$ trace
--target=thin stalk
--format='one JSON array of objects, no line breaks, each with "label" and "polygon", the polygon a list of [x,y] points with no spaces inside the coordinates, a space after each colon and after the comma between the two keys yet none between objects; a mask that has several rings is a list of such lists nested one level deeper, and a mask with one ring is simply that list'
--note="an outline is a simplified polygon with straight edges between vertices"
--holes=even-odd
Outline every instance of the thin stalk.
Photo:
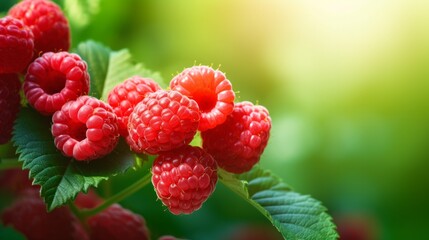
[{"label": "thin stalk", "polygon": [[148,184],[151,180],[151,173],[148,173],[142,178],[131,185],[120,192],[110,197],[103,202],[103,203],[96,207],[92,209],[85,210],[81,210],[79,214],[84,218],[94,215],[102,211],[107,208],[111,205],[124,199],[133,194]]},{"label": "thin stalk", "polygon": [[2,158],[0,162],[0,170],[4,170],[11,169],[20,168],[22,167],[22,163],[20,162],[15,158]]}]

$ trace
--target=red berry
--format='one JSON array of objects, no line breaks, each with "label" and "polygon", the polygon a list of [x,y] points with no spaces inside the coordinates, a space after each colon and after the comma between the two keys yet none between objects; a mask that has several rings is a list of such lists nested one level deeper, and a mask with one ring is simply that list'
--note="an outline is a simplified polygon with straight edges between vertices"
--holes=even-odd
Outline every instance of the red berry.
[{"label": "red berry", "polygon": [[3,222],[6,226],[12,226],[24,235],[30,240],[53,239],[76,240],[85,240],[89,239],[87,234],[77,218],[73,215],[69,209],[65,207],[58,208],[48,213],[45,204],[38,194],[38,190],[33,189],[29,189],[13,205],[9,207],[3,212],[1,217]]},{"label": "red berry", "polygon": [[53,2],[46,0],[25,0],[18,3],[10,9],[9,14],[11,16],[21,20],[31,29],[34,35],[34,49],[36,58],[41,53],[49,52],[68,51],[70,46],[70,30],[68,22],[64,14],[58,5]]},{"label": "red berry", "polygon": [[120,240],[124,239],[131,240],[145,240],[150,239],[149,234],[145,221],[141,216],[121,207],[119,204],[114,204],[102,212],[97,214],[93,216],[88,219],[88,223],[90,234],[92,240],[103,240],[107,239],[114,240]]},{"label": "red berry", "polygon": [[233,109],[235,96],[230,82],[221,71],[205,66],[196,66],[186,69],[181,73],[174,77],[170,83],[170,88],[183,94],[194,100],[198,103],[201,113],[201,119],[199,127],[199,131],[204,131],[212,128],[224,122]]},{"label": "red berry", "polygon": [[199,147],[185,146],[173,151],[160,154],[154,161],[152,171],[152,182],[158,197],[168,208],[173,214],[189,214],[199,209],[203,203],[214,191],[217,180],[217,166],[215,161],[212,156]]},{"label": "red berry", "polygon": [[116,115],[108,104],[101,101],[93,97],[87,96],[82,96],[74,101],[69,101],[58,111],[52,117],[53,124],[51,130],[54,137],[55,145],[65,156],[72,157],[79,161],[96,159],[104,156],[111,152],[119,141],[119,135]]},{"label": "red berry", "polygon": [[127,79],[123,82],[115,86],[110,92],[108,96],[108,103],[113,109],[118,118],[118,122],[119,126],[120,134],[125,137],[128,135],[127,125],[129,116],[136,105],[141,102],[145,95],[151,92],[154,92],[161,89],[158,83],[157,83],[151,79],[137,76],[132,77]]},{"label": "red berry", "polygon": [[0,172],[0,193],[6,192],[5,193],[7,194],[18,195],[32,188],[37,189],[39,189],[39,186],[35,185],[36,186],[32,186],[32,182],[29,178],[29,171],[27,170],[15,169],[9,169]]},{"label": "red berry", "polygon": [[232,113],[223,124],[216,127],[201,134],[203,142],[203,148],[214,157],[221,168],[233,173],[242,173],[251,169],[259,160],[267,144],[270,134],[271,124],[271,120],[267,109],[262,106],[256,106],[249,102],[242,102],[236,104]]},{"label": "red berry", "polygon": [[132,148],[141,153],[156,154],[160,152],[168,151],[185,145],[191,142],[197,130],[200,118],[200,115],[197,103],[178,92],[172,91],[159,90],[159,91],[147,94],[145,98],[136,106],[130,115],[129,120],[128,127],[130,138]]},{"label": "red berry", "polygon": [[31,60],[33,56],[34,44],[34,39],[32,31],[28,27],[24,25],[22,21],[8,16],[0,19],[0,74],[7,73],[17,73],[23,71],[27,66]]},{"label": "red berry", "polygon": [[12,136],[12,131],[14,122],[16,118],[20,108],[20,97],[19,93],[20,87],[20,81],[17,74],[0,74],[0,107],[1,111],[0,124],[0,144],[4,144],[10,140]]},{"label": "red berry", "polygon": [[44,54],[31,63],[28,69],[23,87],[25,95],[29,102],[35,109],[43,114],[48,115],[52,114],[56,111],[60,110],[63,105],[68,101],[73,100],[82,95],[88,94],[90,77],[87,71],[87,67],[86,62],[81,59],[78,55],[66,52],[55,53],[49,52]]},{"label": "red berry", "polygon": [[89,193],[83,194],[85,193],[81,192],[76,196],[75,202],[75,205],[81,209],[91,209],[97,206],[102,203],[102,200],[96,193],[93,189],[91,189],[87,192]]}]

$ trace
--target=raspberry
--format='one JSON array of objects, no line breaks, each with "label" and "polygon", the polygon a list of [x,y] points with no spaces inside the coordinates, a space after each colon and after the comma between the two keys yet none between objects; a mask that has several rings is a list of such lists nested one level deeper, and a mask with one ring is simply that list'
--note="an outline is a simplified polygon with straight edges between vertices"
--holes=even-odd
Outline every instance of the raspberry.
[{"label": "raspberry", "polygon": [[119,138],[117,119],[110,106],[102,101],[90,96],[82,96],[74,101],[69,101],[58,111],[52,117],[53,124],[51,130],[54,137],[54,141],[56,146],[65,156],[72,157],[79,161],[96,159],[106,155],[112,151],[118,142]]},{"label": "raspberry", "polygon": [[128,128],[130,136],[130,140],[132,143],[131,147],[139,153],[156,154],[160,152],[167,151],[183,146],[191,142],[197,130],[200,118],[200,115],[197,103],[178,92],[172,91],[159,90],[153,93],[149,93],[134,109],[130,115],[129,119]]},{"label": "raspberry", "polygon": [[162,89],[156,82],[151,79],[137,76],[132,77],[127,79],[123,82],[115,86],[110,92],[108,96],[108,103],[113,109],[118,118],[118,122],[119,126],[120,134],[125,137],[128,135],[127,125],[129,116],[136,105],[144,98],[147,93],[154,92]]},{"label": "raspberry", "polygon": [[211,194],[214,191],[217,180],[217,166],[215,161],[212,156],[199,147],[185,146],[173,151],[160,154],[154,161],[152,171],[152,182],[158,197],[168,208],[172,213],[177,215],[182,213],[189,214],[199,209],[203,203]]},{"label": "raspberry", "polygon": [[76,98],[89,92],[89,84],[90,78],[88,73],[86,63],[78,55],[66,52],[55,53],[49,52],[44,54],[31,63],[28,69],[23,87],[25,95],[31,105],[42,114],[49,115],[59,110],[67,101],[76,99]]},{"label": "raspberry", "polygon": [[101,204],[102,200],[96,193],[94,190],[90,189],[88,192],[88,193],[85,194],[82,192],[78,194],[75,200],[75,205],[81,209],[90,209],[95,207]]},{"label": "raspberry", "polygon": [[0,124],[0,144],[3,144],[7,142],[11,139],[13,126],[15,120],[19,111],[20,107],[20,97],[19,93],[20,87],[20,80],[16,74],[0,74],[0,107],[1,111]]},{"label": "raspberry", "polygon": [[204,131],[212,128],[224,122],[233,109],[235,96],[230,82],[221,71],[212,69],[211,67],[203,66],[196,66],[186,69],[181,73],[174,77],[170,83],[170,88],[183,94],[194,100],[198,103],[201,113],[201,119],[199,127],[199,131]]},{"label": "raspberry", "polygon": [[38,190],[33,189],[29,189],[13,205],[9,207],[3,212],[1,217],[4,224],[7,225],[12,226],[17,230],[25,235],[27,239],[33,240],[50,239],[79,240],[85,240],[90,239],[77,218],[73,215],[69,209],[65,207],[58,208],[48,213],[45,204],[38,194]]},{"label": "raspberry", "polygon": [[149,239],[149,232],[146,226],[145,220],[141,216],[121,207],[119,204],[114,204],[102,212],[97,214],[93,216],[88,219],[88,224],[90,231],[90,235],[92,240],[103,240],[107,239],[116,240],[120,240],[124,239],[131,240],[145,240]]},{"label": "raspberry", "polygon": [[18,195],[27,190],[32,188],[36,189],[40,189],[39,188],[36,184],[36,186],[32,186],[32,182],[29,178],[29,171],[27,170],[15,169],[7,169],[9,170],[1,171],[0,174],[0,193],[4,193],[14,195]]},{"label": "raspberry", "polygon": [[45,0],[25,0],[19,3],[18,3],[9,10],[9,15],[23,21],[31,29],[34,36],[34,50],[36,58],[41,53],[63,51],[68,51],[70,46],[70,28],[67,20],[59,6],[53,2]]},{"label": "raspberry", "polygon": [[223,124],[216,127],[201,134],[203,142],[203,148],[214,157],[220,167],[232,173],[242,173],[251,169],[259,160],[267,144],[269,138],[271,125],[271,120],[267,109],[262,106],[255,106],[249,102],[242,102],[236,104],[232,113]]},{"label": "raspberry", "polygon": [[31,60],[33,56],[34,44],[34,37],[32,31],[19,20],[11,17],[5,17],[0,19],[0,74],[7,73],[17,73],[23,71],[27,66]]}]

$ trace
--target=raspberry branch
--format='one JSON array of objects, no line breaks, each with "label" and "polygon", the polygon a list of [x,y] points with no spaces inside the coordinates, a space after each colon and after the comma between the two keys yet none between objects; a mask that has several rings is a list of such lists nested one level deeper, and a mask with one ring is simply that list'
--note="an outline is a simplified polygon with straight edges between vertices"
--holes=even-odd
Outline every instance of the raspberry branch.
[{"label": "raspberry branch", "polygon": [[142,188],[144,187],[151,182],[151,175],[152,175],[149,171],[144,177],[134,183],[118,193],[106,199],[103,203],[96,207],[92,209],[86,210],[79,210],[74,206],[71,207],[72,211],[79,217],[77,218],[83,219],[87,218],[101,212],[113,204],[119,202],[138,191]]}]

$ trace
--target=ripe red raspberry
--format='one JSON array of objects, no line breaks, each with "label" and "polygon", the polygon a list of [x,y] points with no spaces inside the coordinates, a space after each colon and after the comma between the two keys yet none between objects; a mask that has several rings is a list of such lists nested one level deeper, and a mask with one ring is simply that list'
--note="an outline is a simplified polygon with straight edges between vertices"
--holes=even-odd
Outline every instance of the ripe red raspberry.
[{"label": "ripe red raspberry", "polygon": [[149,93],[134,109],[130,115],[128,126],[130,140],[132,143],[131,147],[139,153],[156,154],[160,152],[167,151],[183,146],[191,142],[197,130],[200,118],[200,115],[197,103],[176,91],[170,91],[160,90],[153,93]]},{"label": "ripe red raspberry", "polygon": [[120,134],[125,137],[128,135],[127,125],[129,116],[136,105],[141,102],[145,95],[151,92],[154,92],[161,89],[158,83],[157,83],[151,79],[138,76],[134,76],[127,79],[123,82],[115,86],[110,92],[108,96],[108,103],[113,109],[118,118],[118,122],[119,126]]},{"label": "ripe red raspberry", "polygon": [[49,52],[68,51],[70,46],[70,30],[68,22],[60,7],[53,2],[46,0],[25,0],[18,3],[9,10],[9,15],[23,21],[32,31],[34,35],[34,46],[35,58],[41,53]]},{"label": "ripe red raspberry", "polygon": [[74,101],[69,101],[58,111],[52,117],[53,124],[51,130],[54,137],[55,145],[65,156],[72,157],[80,161],[87,160],[91,160],[105,156],[112,151],[118,142],[119,138],[117,119],[110,106],[102,101],[90,96],[82,96]]},{"label": "ripe red raspberry", "polygon": [[203,203],[211,195],[215,188],[217,181],[217,166],[215,161],[212,156],[199,147],[193,147],[188,145],[170,152],[161,153],[154,161],[152,171],[152,182],[158,197],[168,208],[172,213],[177,215],[182,213],[189,214],[199,209]]},{"label": "ripe red raspberry", "polygon": [[270,135],[271,121],[268,111],[264,106],[256,106],[249,102],[242,102],[236,104],[232,113],[223,124],[215,128],[202,133],[203,148],[214,157],[220,167],[232,173],[242,173],[251,169],[259,160],[267,144]]},{"label": "ripe red raspberry", "polygon": [[170,83],[170,88],[183,94],[194,100],[198,103],[201,113],[201,119],[199,127],[199,131],[204,131],[212,128],[224,122],[233,109],[235,96],[230,82],[221,71],[212,68],[207,66],[195,66],[186,69],[181,73],[174,77]]},{"label": "ripe red raspberry", "polygon": [[15,120],[19,111],[20,107],[20,97],[19,93],[20,87],[20,81],[17,74],[0,74],[0,107],[1,111],[0,124],[0,144],[3,144],[7,142],[11,139],[13,126]]},{"label": "ripe red raspberry", "polygon": [[66,52],[55,53],[49,52],[44,54],[29,65],[25,79],[23,89],[28,102],[38,111],[43,114],[48,115],[52,114],[56,111],[60,110],[65,103],[70,100],[74,100],[79,96],[88,94],[90,77],[87,71],[87,67],[86,62],[81,59],[78,55]]},{"label": "ripe red raspberry", "polygon": [[144,218],[139,215],[132,212],[122,207],[118,204],[114,204],[102,212],[97,214],[93,216],[88,219],[88,224],[90,232],[90,236],[92,240],[106,240],[104,239],[119,240],[125,239],[130,240],[145,240],[150,239],[148,230]]},{"label": "ripe red raspberry", "polygon": [[34,37],[32,31],[28,27],[24,25],[22,21],[8,16],[0,19],[0,74],[7,73],[17,73],[23,71],[27,66],[31,60],[33,56],[34,44]]},{"label": "ripe red raspberry", "polygon": [[53,239],[76,240],[88,240],[89,238],[83,227],[79,221],[71,212],[68,208],[64,207],[58,208],[48,213],[45,204],[38,194],[38,190],[33,189],[29,189],[13,205],[4,210],[1,217],[4,225],[13,227],[24,235],[30,240]]}]

